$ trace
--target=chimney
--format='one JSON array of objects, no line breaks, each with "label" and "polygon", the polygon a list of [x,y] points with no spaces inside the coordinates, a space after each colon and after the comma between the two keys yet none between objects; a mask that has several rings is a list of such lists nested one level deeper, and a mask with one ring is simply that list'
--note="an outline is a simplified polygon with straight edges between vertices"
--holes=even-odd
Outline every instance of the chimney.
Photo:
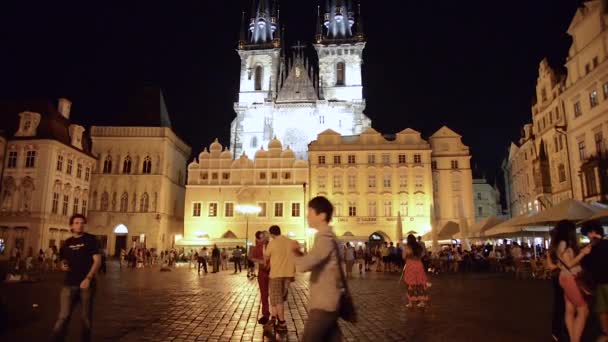
[{"label": "chimney", "polygon": [[60,98],[58,102],[58,110],[61,114],[61,115],[67,119],[71,118],[70,117],[70,113],[71,105],[72,103],[68,100],[64,98]]}]

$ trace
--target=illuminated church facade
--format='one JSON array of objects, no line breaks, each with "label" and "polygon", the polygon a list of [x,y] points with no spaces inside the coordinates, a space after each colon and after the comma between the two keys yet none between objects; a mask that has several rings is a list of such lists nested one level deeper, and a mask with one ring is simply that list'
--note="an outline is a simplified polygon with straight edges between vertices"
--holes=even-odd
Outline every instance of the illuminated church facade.
[{"label": "illuminated church facade", "polygon": [[321,132],[330,129],[343,135],[356,135],[371,127],[371,120],[364,114],[365,104],[361,74],[362,56],[366,44],[359,10],[356,17],[354,5],[348,1],[328,0],[323,14],[319,6],[314,45],[318,58],[318,66],[313,66],[305,55],[304,45],[298,44],[288,53],[284,43],[284,35],[280,25],[280,11],[276,1],[256,0],[253,4],[250,20],[246,21],[244,14],[238,51],[241,60],[240,85],[238,100],[234,105],[236,116],[231,125],[231,152],[238,157],[244,152],[251,157],[260,147],[265,146],[275,137],[293,150],[298,158],[307,158],[307,145]]}]

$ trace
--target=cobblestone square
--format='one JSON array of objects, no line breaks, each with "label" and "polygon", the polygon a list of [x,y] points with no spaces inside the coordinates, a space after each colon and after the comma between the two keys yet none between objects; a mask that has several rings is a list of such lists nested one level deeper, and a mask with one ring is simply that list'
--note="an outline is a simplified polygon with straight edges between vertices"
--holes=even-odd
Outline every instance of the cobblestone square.
[{"label": "cobblestone square", "polygon": [[[361,321],[355,325],[340,322],[344,337],[349,341],[544,341],[550,339],[550,306],[551,290],[549,282],[533,280],[516,280],[506,275],[480,274],[446,275],[432,277],[431,302],[425,313],[405,309],[405,288],[399,281],[399,274],[382,274],[373,272],[354,279],[350,282]],[[259,294],[256,280],[248,280],[244,272],[235,276],[231,271],[198,276],[196,271],[183,265],[171,272],[160,272],[159,268],[119,270],[117,264],[110,264],[108,274],[100,276],[94,311],[94,341],[263,341],[262,326],[256,324],[260,314]],[[8,311],[10,325],[0,340],[9,341],[46,341],[56,316],[61,274],[52,274],[44,282],[29,284],[2,284],[1,297]],[[302,332],[307,316],[305,305],[307,301],[307,275],[300,275],[292,286],[288,301],[287,319],[289,332],[286,340],[297,341]],[[70,340],[75,340],[78,332],[75,326],[79,318],[79,309],[73,314]]]}]

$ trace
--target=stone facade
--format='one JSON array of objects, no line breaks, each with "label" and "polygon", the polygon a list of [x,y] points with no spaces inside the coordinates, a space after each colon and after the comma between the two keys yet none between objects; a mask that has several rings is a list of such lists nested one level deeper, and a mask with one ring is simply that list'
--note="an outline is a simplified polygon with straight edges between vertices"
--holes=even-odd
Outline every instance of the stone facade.
[{"label": "stone facade", "polygon": [[92,170],[96,162],[95,157],[91,155],[89,145],[84,138],[84,128],[70,123],[69,101],[61,98],[59,109],[45,102],[23,104],[25,110],[19,113],[20,118],[18,130],[7,142],[6,155],[2,160],[5,167],[2,178],[2,194],[0,212],[0,251],[3,248],[0,258],[8,258],[13,248],[19,248],[23,254],[31,250],[36,254],[40,248],[45,250],[52,245],[59,247],[62,241],[70,236],[68,220],[70,216],[76,213],[86,214],[91,205],[88,201]]},{"label": "stone facade", "polygon": [[606,154],[604,137],[608,134],[608,70],[607,53],[603,43],[608,39],[608,32],[605,28],[606,8],[600,0],[585,2],[576,13],[567,32],[573,40],[566,63],[567,75],[558,75],[545,60],[540,62],[536,91],[536,100],[532,108],[532,122],[524,126],[522,136],[517,144],[512,143],[508,156],[503,165],[510,215],[515,216],[549,207],[569,198],[591,202],[608,200],[608,158]]},{"label": "stone facade", "polygon": [[474,205],[475,209],[475,223],[479,222],[489,217],[494,216],[498,217],[503,216],[499,190],[495,187],[489,184],[485,178],[478,178],[473,180]]},{"label": "stone facade", "polygon": [[99,158],[94,170],[91,185],[91,200],[88,229],[92,233],[103,237],[108,253],[114,255],[120,252],[120,248],[129,248],[135,245],[145,245],[146,247],[164,250],[174,246],[175,237],[183,233],[183,223],[186,165],[191,149],[168,127],[106,127],[92,126],[93,153]]},{"label": "stone facade", "polygon": [[[254,233],[258,230],[267,230],[273,224],[279,225],[283,233],[304,243],[308,242],[305,217],[306,189],[308,178],[308,164],[305,160],[296,159],[295,154],[288,146],[285,150],[279,140],[274,139],[269,143],[268,150],[260,149],[255,153],[255,158],[251,159],[245,154],[234,160],[231,152],[223,147],[217,140],[202,152],[188,167],[188,179],[186,188],[184,222],[184,237],[177,243],[183,246],[197,246],[217,244],[221,247],[233,247],[255,241]],[[258,214],[243,214],[238,211],[242,205],[257,206],[263,210]]]}]

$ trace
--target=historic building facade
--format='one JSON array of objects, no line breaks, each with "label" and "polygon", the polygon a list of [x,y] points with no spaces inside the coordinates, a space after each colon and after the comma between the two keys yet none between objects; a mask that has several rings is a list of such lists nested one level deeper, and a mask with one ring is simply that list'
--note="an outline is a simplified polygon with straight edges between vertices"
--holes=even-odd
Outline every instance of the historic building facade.
[{"label": "historic building facade", "polygon": [[573,40],[566,63],[567,75],[559,75],[551,68],[546,60],[541,61],[536,89],[536,100],[532,108],[532,122],[524,126],[521,141],[511,144],[508,156],[503,164],[507,194],[508,207],[511,215],[515,216],[549,207],[569,198],[591,202],[608,200],[608,160],[606,155],[604,138],[608,132],[608,62],[604,62],[608,54],[603,42],[608,38],[608,31],[605,27],[606,9],[602,1],[586,1],[577,11],[567,32]]},{"label": "historic building facade", "polygon": [[236,157],[245,152],[252,157],[261,146],[265,146],[275,137],[291,148],[298,158],[305,158],[308,143],[315,139],[317,134],[329,128],[343,135],[359,134],[371,125],[371,121],[363,112],[365,108],[361,71],[362,58],[365,42],[360,15],[355,19],[354,8],[345,1],[327,0],[325,14],[319,13],[314,46],[318,56],[319,66],[313,66],[305,56],[305,46],[299,44],[288,54],[283,40],[278,8],[275,1],[263,0],[254,0],[250,22],[246,23],[244,18],[238,50],[241,61],[240,86],[238,101],[234,105],[236,116],[231,125],[230,149]]},{"label": "historic building facade", "polygon": [[485,178],[474,178],[473,182],[474,206],[475,210],[475,223],[483,220],[489,217],[494,216],[500,217],[503,213],[500,198],[500,193],[496,186],[490,185]]},{"label": "historic building facade", "polygon": [[61,98],[56,106],[44,101],[20,104],[18,130],[7,139],[6,153],[3,159],[3,165],[0,216],[0,258],[7,258],[13,249],[17,248],[23,253],[27,253],[31,248],[35,254],[41,248],[45,250],[51,246],[60,246],[62,241],[70,236],[68,219],[72,214],[81,213],[86,215],[90,206],[89,202],[90,182],[96,160],[90,150],[90,143],[84,134],[85,128],[70,122],[71,102]]},{"label": "historic building facade", "polygon": [[604,43],[608,40],[607,15],[607,9],[604,1],[587,1],[577,11],[568,30],[568,34],[572,37],[572,44],[569,51],[566,66],[568,73],[562,98],[567,120],[568,147],[570,151],[570,169],[575,198],[590,202],[595,201],[608,202],[608,157],[606,150],[605,138],[608,133],[608,51]]},{"label": "historic building facade", "polygon": [[183,222],[186,170],[186,165],[192,149],[173,132],[162,94],[158,89],[140,93],[135,105],[131,107],[129,115],[140,118],[141,125],[120,127],[92,126],[91,131],[93,153],[99,157],[92,174],[89,216],[89,231],[101,237],[108,254],[117,255],[122,247],[126,249],[136,246],[165,250],[174,246],[175,239],[183,233]]},{"label": "historic building facade", "polygon": [[[273,138],[268,145],[268,149],[260,148],[251,160],[244,152],[238,159],[233,159],[232,153],[221,145],[217,140],[210,145],[209,149],[205,148],[193,162],[189,164],[185,202],[184,237],[178,244],[182,246],[198,246],[215,244],[223,248],[233,248],[237,245],[244,246],[246,242],[253,243],[255,239],[254,235],[257,230],[267,230],[273,224],[279,225],[283,233],[303,243],[307,243],[308,232],[306,224],[306,185],[308,181],[308,164],[305,160],[297,159],[294,152],[289,147],[284,148],[279,140]],[[241,206],[258,207],[261,212],[248,214],[241,210]]]}]

